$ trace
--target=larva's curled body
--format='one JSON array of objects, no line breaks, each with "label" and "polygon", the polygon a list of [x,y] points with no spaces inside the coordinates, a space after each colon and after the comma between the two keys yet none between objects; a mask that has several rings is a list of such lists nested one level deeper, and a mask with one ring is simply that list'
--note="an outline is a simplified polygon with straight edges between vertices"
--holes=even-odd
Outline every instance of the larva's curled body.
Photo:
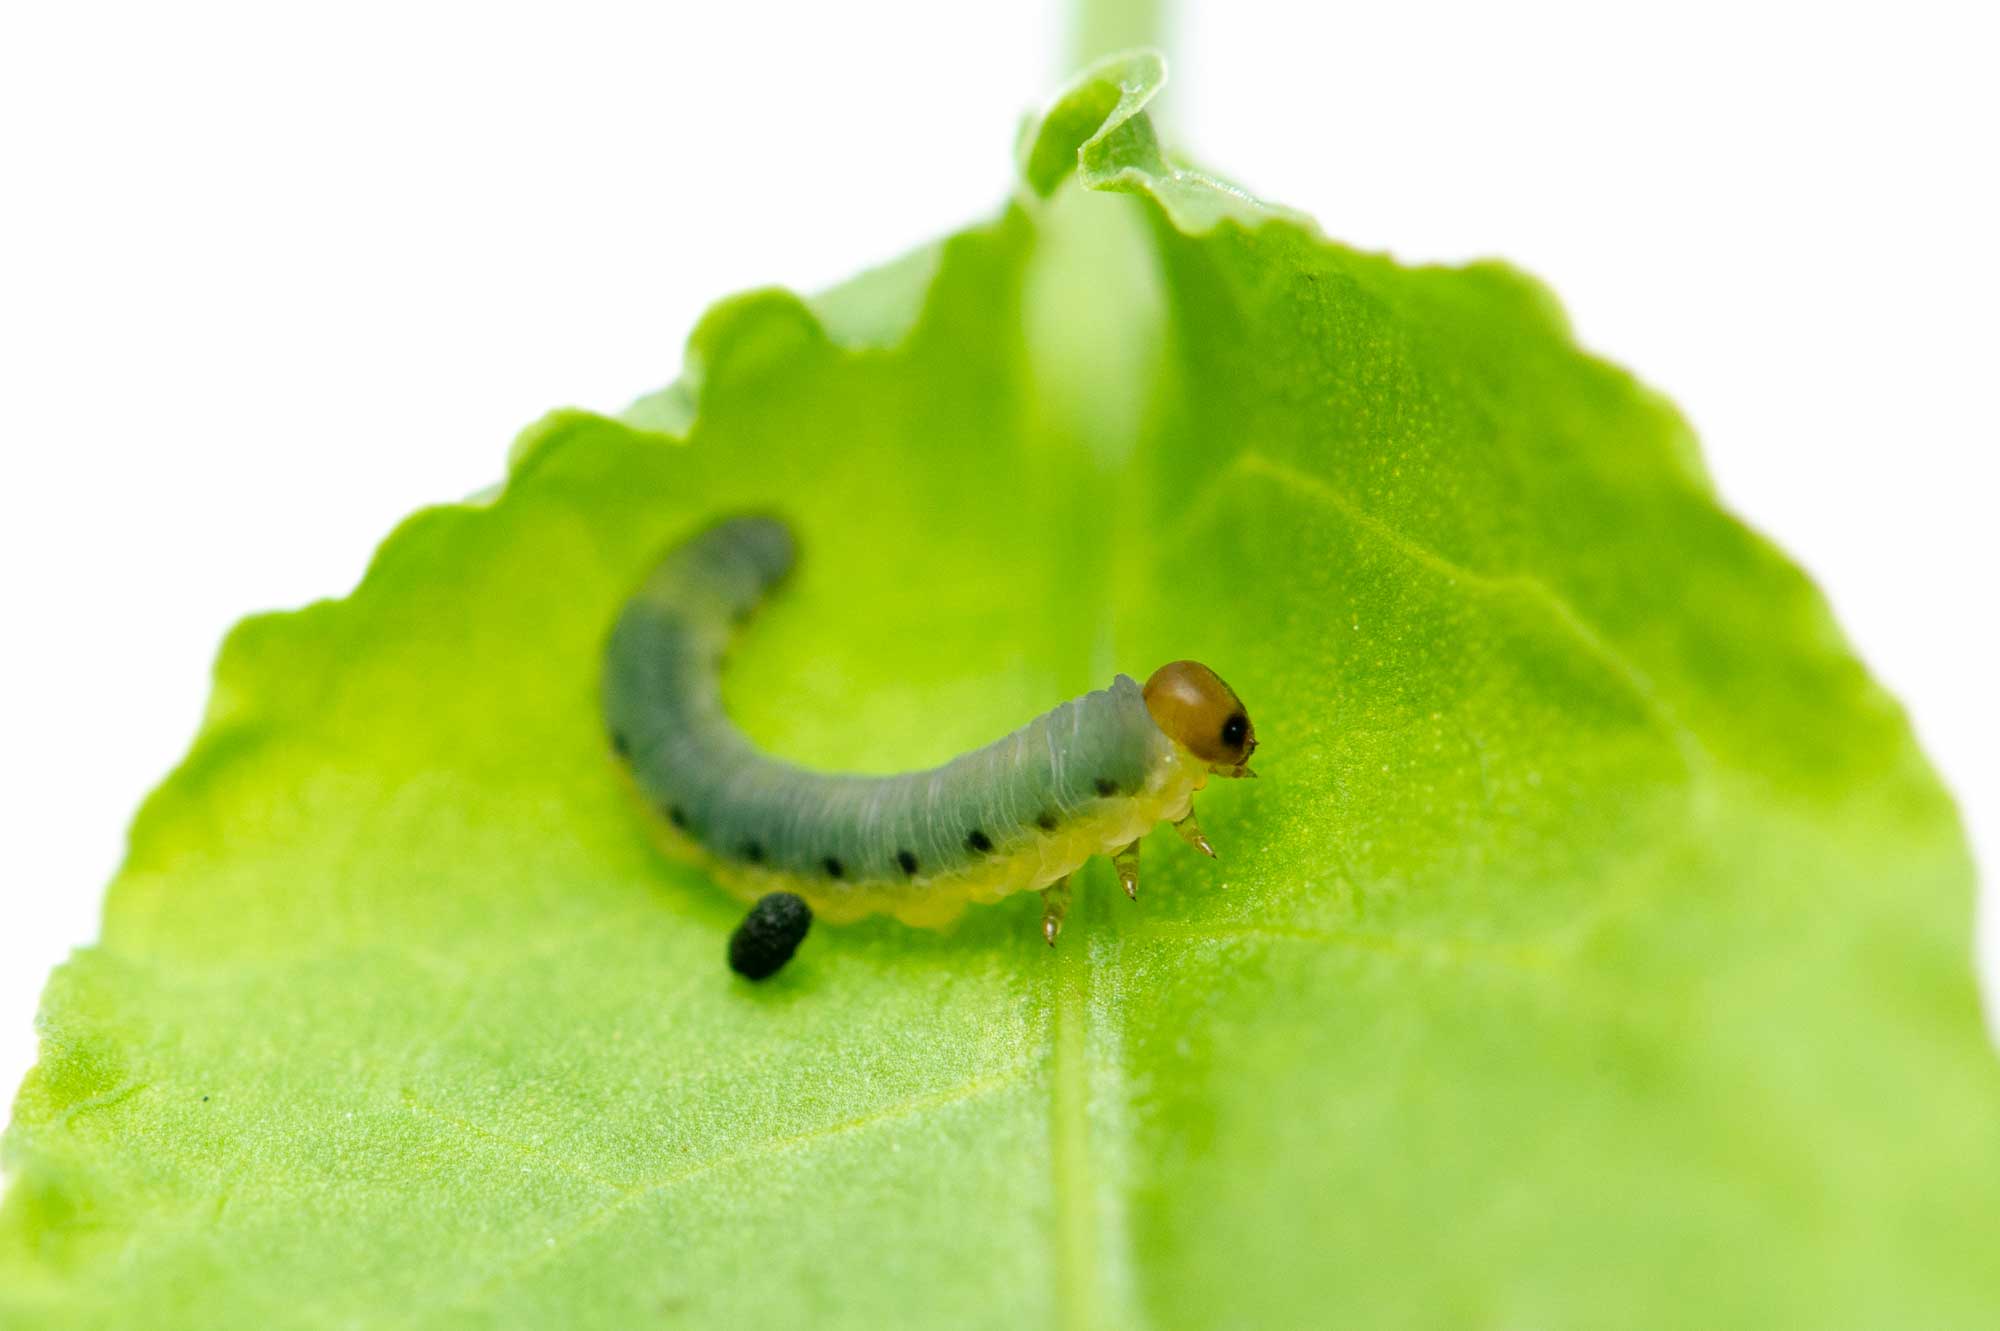
[{"label": "larva's curled body", "polygon": [[1024,889],[1044,892],[1044,934],[1053,944],[1068,897],[1066,878],[1092,855],[1112,855],[1129,894],[1137,890],[1137,840],[1160,820],[1175,822],[1194,845],[1212,854],[1192,819],[1191,797],[1213,775],[1244,776],[1256,740],[1239,699],[1210,670],[1188,661],[1161,668],[1143,689],[1129,676],[1064,704],[993,743],[931,770],[883,777],[813,772],[765,755],[727,718],[722,705],[718,667],[731,636],[795,561],[794,541],[785,524],[771,517],[739,517],[712,526],[669,551],[621,613],[606,650],[603,702],[612,745],[676,848],[699,855],[723,884],[747,900],[787,891],[835,923],[882,911],[912,925],[938,927],[955,920],[969,903],[994,901]]}]

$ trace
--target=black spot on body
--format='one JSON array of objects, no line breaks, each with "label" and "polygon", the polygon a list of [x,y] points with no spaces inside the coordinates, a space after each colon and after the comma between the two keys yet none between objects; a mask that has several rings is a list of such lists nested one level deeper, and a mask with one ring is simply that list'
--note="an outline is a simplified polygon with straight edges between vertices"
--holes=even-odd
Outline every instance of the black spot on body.
[{"label": "black spot on body", "polygon": [[915,855],[907,849],[897,851],[896,859],[899,866],[906,875],[913,875],[917,872],[919,864]]},{"label": "black spot on body", "polygon": [[728,961],[733,970],[751,980],[761,980],[781,969],[792,956],[810,928],[812,913],[806,902],[795,894],[778,892],[765,895],[748,912],[729,940]]},{"label": "black spot on body", "polygon": [[627,737],[621,732],[613,732],[611,738],[614,751],[620,758],[630,758],[630,746]]},{"label": "black spot on body", "polygon": [[1036,818],[1036,825],[1044,831],[1054,831],[1059,825],[1058,815],[1052,811],[1044,811]]},{"label": "black spot on body", "polygon": [[666,812],[672,826],[685,831],[689,825],[687,815],[684,809],[678,805],[671,805]]},{"label": "black spot on body", "polygon": [[745,844],[743,848],[743,855],[745,859],[754,864],[761,864],[765,857],[765,850],[761,843],[756,841],[752,841]]},{"label": "black spot on body", "polygon": [[991,851],[994,843],[982,829],[975,829],[968,834],[966,841],[968,848],[977,853],[985,853]]},{"label": "black spot on body", "polygon": [[844,877],[844,863],[836,857],[829,856],[822,862],[828,875],[836,879]]},{"label": "black spot on body", "polygon": [[1098,777],[1094,783],[1097,794],[1101,797],[1110,797],[1118,793],[1118,783],[1108,777]]}]

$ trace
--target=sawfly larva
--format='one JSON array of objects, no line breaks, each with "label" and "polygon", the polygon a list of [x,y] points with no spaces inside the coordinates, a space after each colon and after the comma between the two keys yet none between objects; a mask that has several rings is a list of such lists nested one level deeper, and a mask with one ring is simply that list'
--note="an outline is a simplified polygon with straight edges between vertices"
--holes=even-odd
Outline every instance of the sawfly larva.
[{"label": "sawfly larva", "polygon": [[1159,668],[1143,687],[1129,676],[1059,706],[1005,737],[933,769],[892,776],[822,773],[774,759],[756,748],[723,711],[719,667],[728,641],[795,562],[795,544],[788,526],[773,517],[748,516],[721,521],[671,549],[624,608],[611,634],[605,660],[603,706],[613,748],[676,847],[697,857],[736,895],[759,901],[731,944],[737,970],[758,979],[782,966],[816,914],[838,923],[883,911],[911,925],[940,928],[966,908],[1029,889],[1042,894],[1042,935],[1054,945],[1070,899],[1070,875],[1094,854],[1110,855],[1127,895],[1137,898],[1139,838],[1164,819],[1203,854],[1215,854],[1193,818],[1192,797],[1212,776],[1246,777],[1257,741],[1247,711],[1233,690],[1205,665],[1181,660]]}]

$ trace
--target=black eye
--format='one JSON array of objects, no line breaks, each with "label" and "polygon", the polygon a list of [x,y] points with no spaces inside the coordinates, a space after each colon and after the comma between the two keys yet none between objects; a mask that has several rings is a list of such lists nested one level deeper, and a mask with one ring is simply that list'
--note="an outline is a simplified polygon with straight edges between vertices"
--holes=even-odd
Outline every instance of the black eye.
[{"label": "black eye", "polygon": [[1230,716],[1224,723],[1221,732],[1221,739],[1224,745],[1233,749],[1241,746],[1246,736],[1248,728],[1247,717],[1240,713]]}]

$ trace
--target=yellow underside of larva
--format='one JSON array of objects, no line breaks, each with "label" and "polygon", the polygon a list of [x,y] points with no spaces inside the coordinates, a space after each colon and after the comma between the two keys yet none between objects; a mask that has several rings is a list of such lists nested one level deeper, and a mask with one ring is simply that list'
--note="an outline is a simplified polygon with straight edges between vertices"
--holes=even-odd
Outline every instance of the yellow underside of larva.
[{"label": "yellow underside of larva", "polygon": [[971,904],[991,904],[1013,893],[1044,888],[1071,874],[1093,856],[1112,854],[1142,837],[1161,821],[1177,822],[1190,813],[1192,796],[1207,783],[1211,767],[1176,743],[1171,757],[1151,771],[1145,786],[1134,795],[1104,798],[1048,833],[1030,827],[1028,839],[1011,851],[997,851],[958,871],[885,881],[841,880],[793,874],[718,858],[655,815],[648,820],[664,853],[703,865],[730,893],[749,903],[771,892],[792,892],[805,900],[820,920],[845,924],[879,912],[908,925],[935,929],[953,924]]}]

